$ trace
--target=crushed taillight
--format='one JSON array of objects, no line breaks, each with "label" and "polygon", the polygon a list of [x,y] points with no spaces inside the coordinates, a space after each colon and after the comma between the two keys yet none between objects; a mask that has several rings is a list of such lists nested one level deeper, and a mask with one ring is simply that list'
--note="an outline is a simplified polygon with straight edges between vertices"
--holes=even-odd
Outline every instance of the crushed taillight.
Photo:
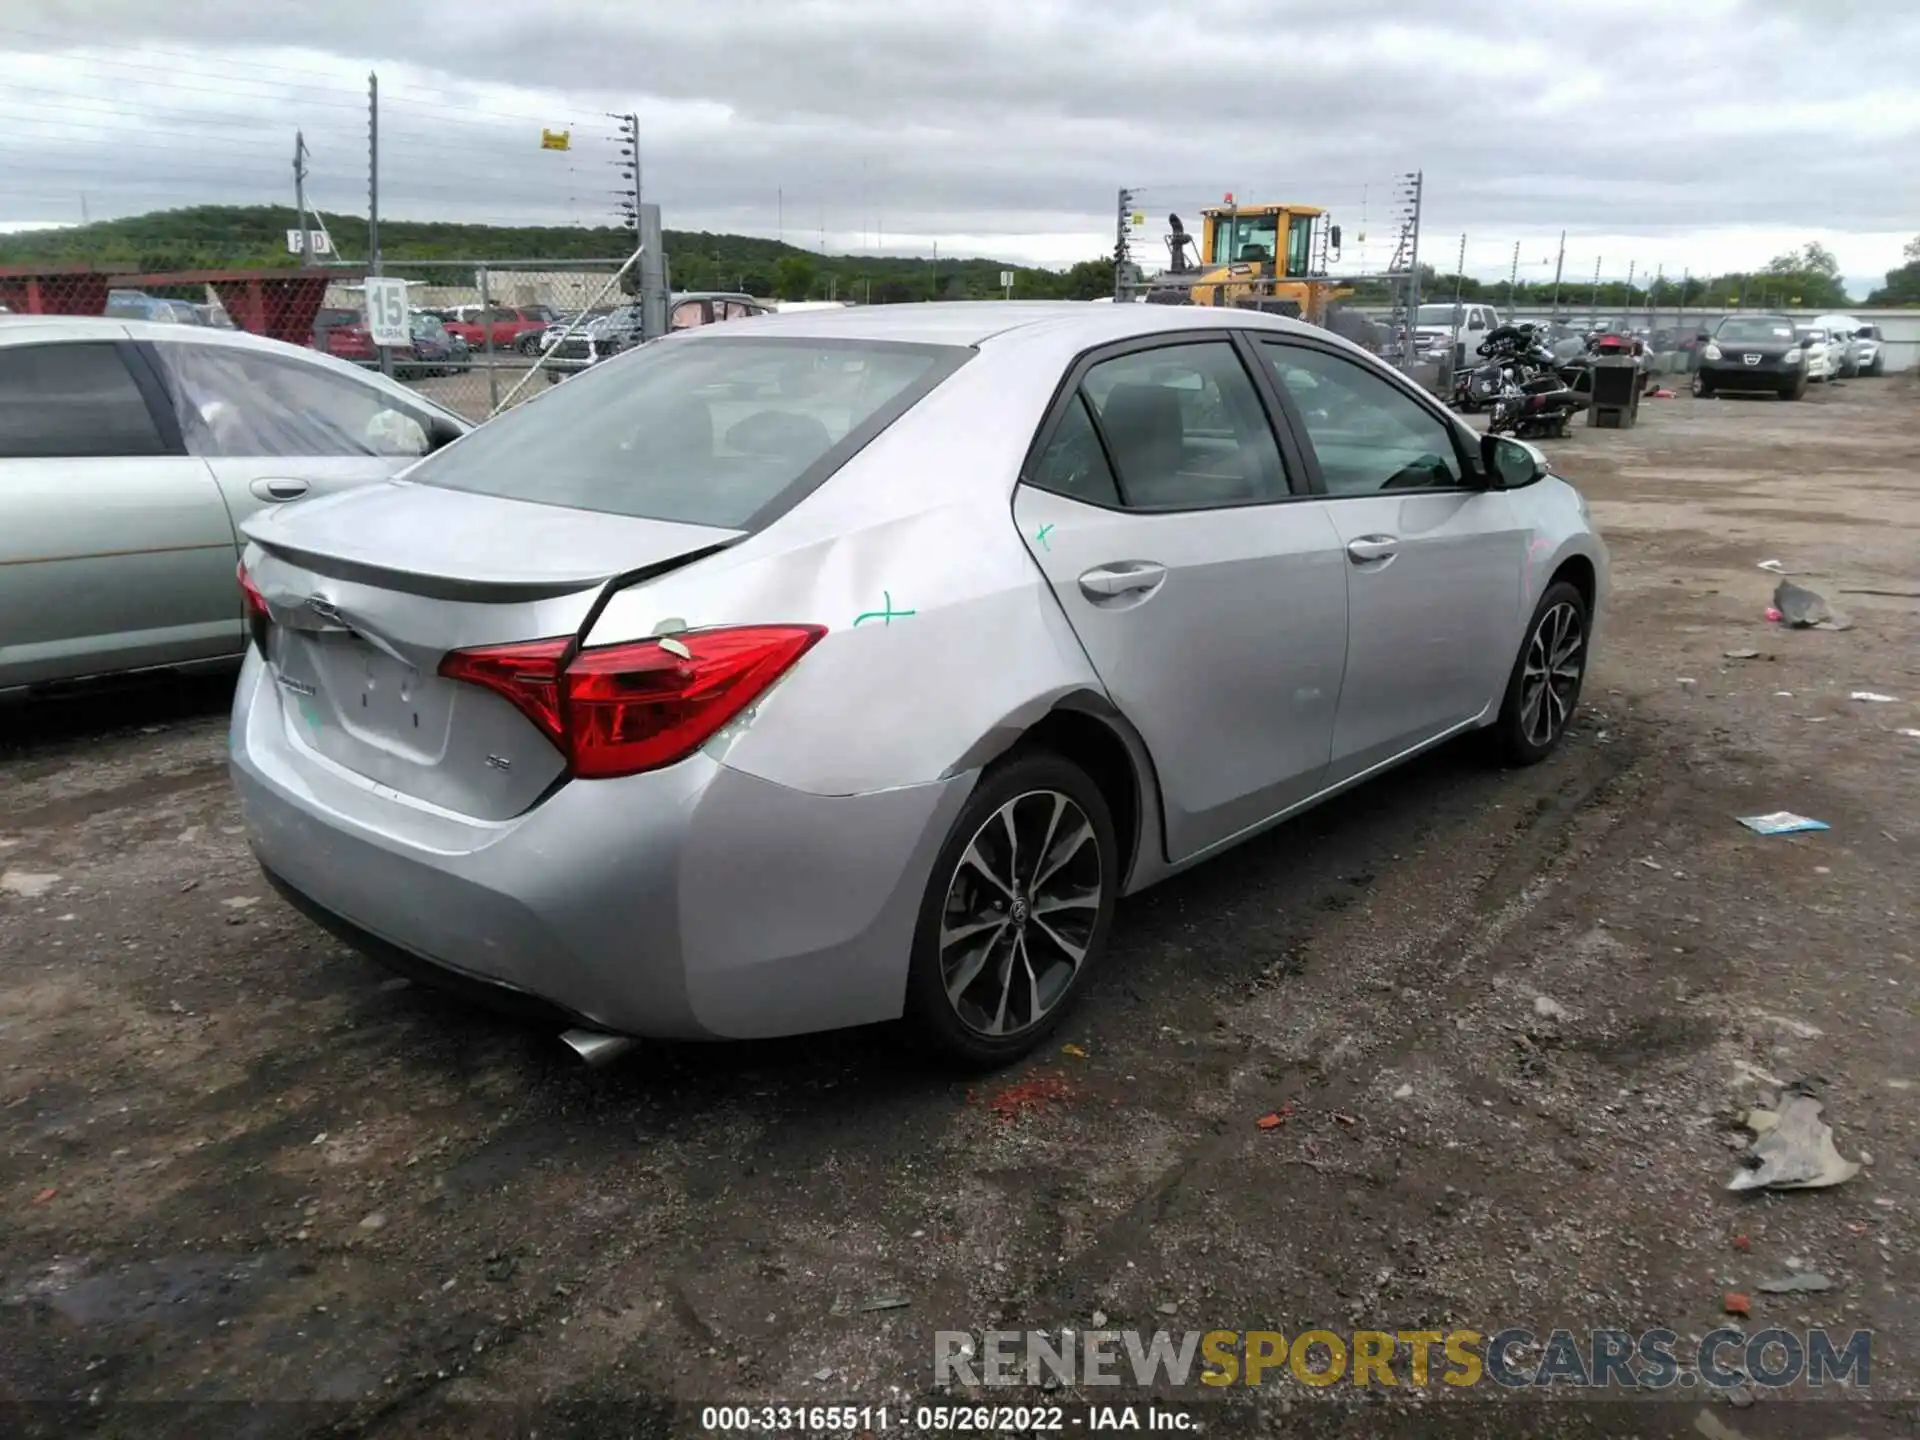
[{"label": "crushed taillight", "polygon": [[266,658],[268,633],[271,622],[271,614],[265,598],[249,576],[242,561],[236,567],[237,580],[242,591],[244,611],[251,643],[257,648],[262,657]]},{"label": "crushed taillight", "polygon": [[755,700],[827,632],[823,626],[769,625],[720,628],[582,650],[561,670],[570,641],[555,639],[451,652],[442,660],[440,675],[492,688],[526,714],[567,757],[572,774],[580,778],[611,778],[663,767],[684,759]]}]

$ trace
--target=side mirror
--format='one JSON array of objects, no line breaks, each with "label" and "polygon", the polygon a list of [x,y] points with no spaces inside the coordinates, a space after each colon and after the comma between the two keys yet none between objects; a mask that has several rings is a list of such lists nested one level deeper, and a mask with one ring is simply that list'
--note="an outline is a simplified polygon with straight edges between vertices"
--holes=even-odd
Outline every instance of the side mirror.
[{"label": "side mirror", "polygon": [[1549,475],[1549,464],[1544,453],[1531,444],[1501,436],[1489,435],[1482,436],[1481,451],[1485,468],[1492,481],[1492,488],[1502,490],[1517,489],[1535,483]]},{"label": "side mirror", "polygon": [[1331,250],[1338,252],[1342,247],[1342,228],[1336,224],[1330,227],[1329,234],[1329,243]]},{"label": "side mirror", "polygon": [[1695,338],[1698,342],[1705,343],[1710,341],[1712,337],[1709,332],[1701,331],[1696,334]]}]

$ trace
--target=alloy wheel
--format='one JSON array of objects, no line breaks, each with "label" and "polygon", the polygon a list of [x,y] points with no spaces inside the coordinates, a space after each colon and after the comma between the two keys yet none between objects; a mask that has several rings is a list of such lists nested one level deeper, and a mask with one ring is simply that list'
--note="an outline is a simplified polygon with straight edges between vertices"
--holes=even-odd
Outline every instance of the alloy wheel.
[{"label": "alloy wheel", "polygon": [[1008,800],[984,820],[963,851],[947,889],[939,936],[939,969],[947,1000],[962,1024],[979,1035],[1002,1039],[1040,1023],[1064,999],[1087,956],[1105,899],[1099,837],[1083,808],[1068,795],[1052,790],[1035,790]]},{"label": "alloy wheel", "polygon": [[1584,663],[1584,626],[1575,605],[1563,601],[1549,608],[1540,618],[1529,641],[1523,668],[1520,718],[1522,731],[1529,744],[1541,748],[1551,744],[1565,725],[1576,700]]}]

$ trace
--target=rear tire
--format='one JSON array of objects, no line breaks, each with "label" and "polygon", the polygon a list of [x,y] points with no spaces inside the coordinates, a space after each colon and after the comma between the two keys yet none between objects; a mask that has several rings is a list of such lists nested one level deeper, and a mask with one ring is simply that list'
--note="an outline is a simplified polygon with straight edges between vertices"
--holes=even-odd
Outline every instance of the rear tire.
[{"label": "rear tire", "polygon": [[988,767],[954,823],[936,859],[920,909],[910,964],[904,1017],[910,1035],[954,1064],[975,1069],[997,1068],[1022,1057],[1043,1041],[1070,1008],[1104,955],[1119,885],[1118,847],[1109,807],[1099,789],[1082,769],[1048,750],[1016,751]]},{"label": "rear tire", "polygon": [[1577,709],[1587,661],[1591,628],[1587,604],[1577,588],[1565,581],[1555,581],[1541,596],[1513,667],[1500,712],[1491,733],[1502,757],[1513,766],[1528,766],[1544,760],[1558,744]]}]

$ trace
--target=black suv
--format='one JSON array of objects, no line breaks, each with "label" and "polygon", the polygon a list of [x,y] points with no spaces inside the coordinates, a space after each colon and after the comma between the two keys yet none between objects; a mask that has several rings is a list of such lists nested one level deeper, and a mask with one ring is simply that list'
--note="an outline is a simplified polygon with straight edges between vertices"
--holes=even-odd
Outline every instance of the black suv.
[{"label": "black suv", "polygon": [[1711,334],[1698,335],[1700,362],[1691,382],[1694,395],[1708,398],[1719,391],[1764,391],[1778,394],[1783,399],[1798,400],[1804,396],[1808,383],[1806,350],[1792,319],[1783,316],[1740,314],[1725,317]]}]

